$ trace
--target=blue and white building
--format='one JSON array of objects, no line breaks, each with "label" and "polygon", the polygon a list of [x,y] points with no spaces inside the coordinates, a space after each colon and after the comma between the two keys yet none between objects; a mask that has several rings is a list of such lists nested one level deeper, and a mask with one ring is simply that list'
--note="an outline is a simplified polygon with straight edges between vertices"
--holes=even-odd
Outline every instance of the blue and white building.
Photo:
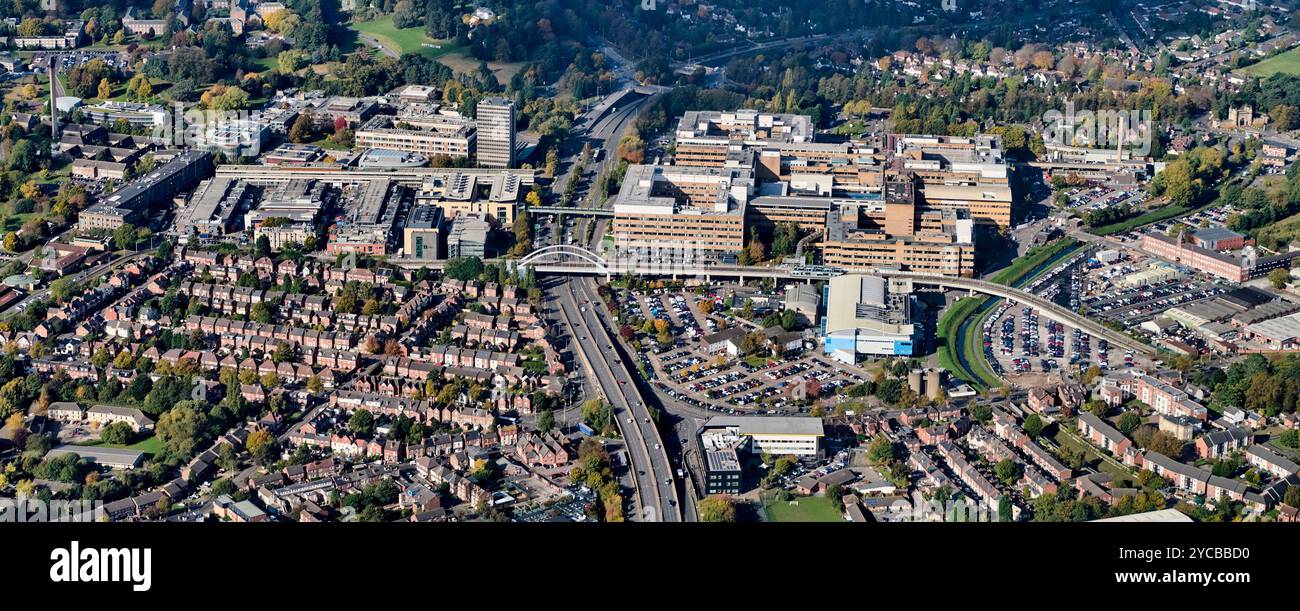
[{"label": "blue and white building", "polygon": [[859,355],[888,356],[912,356],[916,348],[918,327],[913,320],[913,297],[902,283],[892,287],[890,281],[881,277],[863,274],[847,274],[830,278],[823,301],[827,306],[821,330],[824,352],[840,362],[854,363]]}]

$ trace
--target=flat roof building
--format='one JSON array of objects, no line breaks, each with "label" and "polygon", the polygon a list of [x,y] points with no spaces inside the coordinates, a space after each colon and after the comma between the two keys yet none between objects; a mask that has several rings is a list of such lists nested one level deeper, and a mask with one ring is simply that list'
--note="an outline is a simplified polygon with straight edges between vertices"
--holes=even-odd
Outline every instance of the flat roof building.
[{"label": "flat roof building", "polygon": [[891,289],[891,283],[882,277],[860,274],[846,274],[831,278],[827,287],[826,310],[822,331],[824,352],[846,362],[855,362],[856,354],[909,356],[913,354],[917,343],[917,328],[912,319],[912,296],[908,293]]},{"label": "flat roof building", "polygon": [[212,155],[206,151],[188,150],[180,153],[160,167],[122,187],[80,213],[77,228],[82,231],[93,230],[112,231],[127,223],[136,224],[151,206],[165,201],[210,175],[212,171]]},{"label": "flat roof building", "polygon": [[488,239],[491,226],[481,215],[471,213],[459,215],[451,220],[451,225],[447,238],[447,254],[448,258],[469,257],[485,257]]},{"label": "flat roof building", "polygon": [[408,216],[403,231],[403,256],[419,259],[442,259],[443,251],[440,245],[444,232],[444,215],[442,209],[434,206],[414,206]]},{"label": "flat roof building", "polygon": [[682,260],[738,253],[744,246],[745,228],[744,217],[746,204],[754,192],[753,170],[748,168],[729,168],[646,165],[631,165],[628,169],[614,204],[613,230],[616,248],[648,255],[680,251]]},{"label": "flat roof building", "polygon": [[50,450],[46,455],[47,459],[67,454],[75,454],[81,458],[111,469],[132,469],[137,467],[143,462],[144,456],[143,452],[121,448],[113,448],[98,446],[61,445]]},{"label": "flat roof building", "polygon": [[355,136],[357,147],[370,147],[417,153],[428,157],[473,158],[476,151],[477,135],[473,121],[456,116],[438,114],[418,117],[396,117],[384,115],[374,116],[357,129]]},{"label": "flat roof building", "polygon": [[515,106],[511,100],[499,97],[488,97],[479,101],[476,108],[476,114],[478,135],[477,150],[477,159],[480,166],[506,168],[513,167],[514,163],[516,134],[515,125]]},{"label": "flat roof building", "polygon": [[704,424],[700,434],[705,447],[734,447],[737,442],[748,441],[748,450],[754,453],[765,453],[773,456],[792,455],[802,457],[817,456],[819,449],[819,439],[825,434],[821,418],[811,417],[742,416],[716,416]]}]

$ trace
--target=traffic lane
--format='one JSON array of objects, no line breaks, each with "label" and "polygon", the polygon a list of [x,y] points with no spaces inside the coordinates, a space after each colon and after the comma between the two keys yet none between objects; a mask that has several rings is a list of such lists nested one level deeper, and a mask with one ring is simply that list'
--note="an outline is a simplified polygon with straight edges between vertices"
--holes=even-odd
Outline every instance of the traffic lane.
[{"label": "traffic lane", "polygon": [[[671,468],[661,447],[651,452],[648,439],[655,439],[655,445],[660,446],[657,433],[652,421],[648,422],[648,412],[635,395],[635,387],[629,388],[632,383],[628,376],[626,368],[621,367],[615,368],[605,360],[609,350],[597,344],[591,349],[597,354],[602,355],[601,362],[604,366],[602,373],[610,374],[602,382],[618,388],[618,393],[628,414],[635,420],[634,425],[642,442],[645,451],[649,453],[649,462],[654,479],[654,491],[658,501],[660,519],[667,521],[677,521],[676,502],[672,481]],[[603,323],[596,317],[592,308],[588,307],[585,313],[579,308],[583,323],[591,329],[595,329],[590,325],[599,325],[604,330]],[[667,513],[662,512],[664,503],[674,509]],[[588,343],[596,343],[594,330],[589,337]],[[570,295],[576,307],[577,296],[576,292],[572,292]],[[599,306],[598,302],[588,300],[587,306]],[[645,411],[644,416],[634,405]]]},{"label": "traffic lane", "polygon": [[[649,449],[652,431],[647,429],[641,415],[637,413],[633,407],[635,400],[629,396],[628,380],[606,362],[603,356],[605,352],[595,339],[594,335],[589,335],[587,340],[582,343],[589,354],[603,355],[595,359],[601,366],[593,365],[609,400],[615,409],[615,417],[624,419],[619,424],[625,431],[634,432],[639,443],[638,451],[646,453],[641,464],[650,466],[645,477],[653,478],[653,484],[642,489],[643,505],[654,507],[656,514],[655,519],[670,520],[676,516],[671,512],[665,513],[663,507],[666,500],[672,499],[671,493],[666,493],[664,481],[670,480],[670,474],[659,454]],[[583,314],[579,308],[579,315],[585,325],[600,324]],[[654,495],[655,502],[647,504],[645,496]],[[633,420],[632,427],[623,427],[628,418]],[[618,388],[617,395],[608,392],[608,388]]]},{"label": "traffic lane", "polygon": [[[655,487],[647,483],[646,479],[653,476],[654,469],[652,460],[647,454],[644,441],[636,427],[624,427],[622,419],[628,416],[629,411],[612,400],[613,396],[606,392],[606,398],[610,400],[618,428],[625,431],[625,445],[630,453],[638,501],[636,515],[638,520],[644,517],[645,498]],[[596,364],[604,364],[603,359],[597,358],[598,352],[591,340],[590,329],[585,334],[573,330],[575,343],[585,356],[590,369],[601,389],[619,385],[611,380],[611,374]],[[560,297],[556,299],[571,330],[573,320],[582,321],[581,312],[571,292],[562,288],[560,294],[569,298]],[[657,515],[662,515],[659,502],[654,502],[649,505],[654,508]]]},{"label": "traffic lane", "polygon": [[[662,446],[656,426],[649,416],[648,408],[643,404],[627,369],[620,364],[616,368],[606,362],[606,366],[615,378],[615,385],[619,387],[619,393],[627,405],[637,407],[632,410],[643,439],[655,439],[656,451],[650,452],[655,478],[655,488],[662,504],[666,504],[675,509],[668,514],[661,514],[668,518],[677,518],[676,497],[671,465],[668,460],[666,451]],[[589,307],[583,318],[584,324],[597,325],[604,331],[604,324],[594,310]],[[603,303],[585,294],[590,287],[583,285],[580,289],[591,305],[598,307]],[[598,345],[596,349],[603,354],[611,354],[608,348],[603,350]],[[607,331],[601,334],[608,337]]]}]

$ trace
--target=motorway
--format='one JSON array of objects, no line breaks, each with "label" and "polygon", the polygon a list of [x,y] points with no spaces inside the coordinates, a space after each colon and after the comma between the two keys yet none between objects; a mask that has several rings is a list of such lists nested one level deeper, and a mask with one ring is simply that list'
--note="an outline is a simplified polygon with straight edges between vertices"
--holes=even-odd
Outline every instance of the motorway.
[{"label": "motorway", "polygon": [[561,321],[572,331],[575,340],[574,345],[578,358],[609,403],[618,426],[626,441],[626,447],[631,460],[636,491],[636,510],[631,517],[637,521],[656,522],[680,522],[682,518],[673,472],[657,428],[636,386],[636,380],[618,357],[609,333],[595,311],[601,303],[584,281],[564,281],[549,288],[545,301],[558,304]]}]

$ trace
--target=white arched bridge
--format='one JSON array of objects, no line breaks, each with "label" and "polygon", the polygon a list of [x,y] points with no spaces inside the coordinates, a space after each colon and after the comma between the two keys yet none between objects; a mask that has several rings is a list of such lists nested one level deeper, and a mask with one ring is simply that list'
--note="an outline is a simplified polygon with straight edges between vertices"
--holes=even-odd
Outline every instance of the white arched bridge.
[{"label": "white arched bridge", "polygon": [[[552,245],[539,249],[520,259],[510,261],[516,266],[533,268],[537,273],[613,276],[627,273],[650,276],[699,277],[707,281],[715,277],[747,279],[752,278],[801,279],[807,280],[822,279],[846,273],[850,270],[817,266],[745,266],[708,260],[689,261],[661,260],[642,254],[621,253],[611,260],[578,245]],[[1122,332],[1110,328],[1031,292],[982,280],[893,270],[863,270],[867,273],[909,280],[915,284],[970,291],[1007,299],[1035,308],[1045,317],[1073,329],[1077,329],[1115,345],[1149,356],[1156,354],[1155,348]],[[433,268],[441,267],[441,261],[420,262],[408,260],[399,262],[403,267],[416,268],[423,266]]]}]

